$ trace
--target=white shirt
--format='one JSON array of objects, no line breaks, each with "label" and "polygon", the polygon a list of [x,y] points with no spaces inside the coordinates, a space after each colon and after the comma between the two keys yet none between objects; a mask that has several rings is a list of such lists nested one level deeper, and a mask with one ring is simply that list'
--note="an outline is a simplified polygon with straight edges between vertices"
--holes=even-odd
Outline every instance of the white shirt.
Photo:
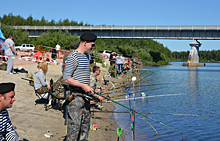
[{"label": "white shirt", "polygon": [[56,46],[56,50],[60,50],[60,45],[57,44]]},{"label": "white shirt", "polygon": [[6,39],[5,44],[5,55],[14,55],[14,53],[11,48],[10,46],[13,46],[14,49],[15,45],[15,44],[12,39]]},{"label": "white shirt", "polygon": [[124,57],[121,56],[117,56],[116,59],[116,64],[123,64],[124,62]]}]

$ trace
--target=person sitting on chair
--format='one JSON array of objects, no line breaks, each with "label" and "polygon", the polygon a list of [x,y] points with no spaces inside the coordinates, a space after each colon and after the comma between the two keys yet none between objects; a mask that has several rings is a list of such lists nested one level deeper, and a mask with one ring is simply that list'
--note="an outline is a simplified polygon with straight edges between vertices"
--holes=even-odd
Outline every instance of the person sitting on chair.
[{"label": "person sitting on chair", "polygon": [[47,82],[46,78],[46,74],[48,70],[48,64],[44,62],[40,62],[42,63],[39,63],[37,67],[38,69],[34,71],[35,76],[34,79],[35,91],[40,94],[47,93],[51,88],[49,82]]},{"label": "person sitting on chair", "polygon": [[[46,74],[48,70],[48,64],[45,62],[41,62],[37,67],[38,69],[34,71],[35,75],[34,80],[35,91],[39,94],[41,94],[48,93],[51,88],[49,82],[47,82],[46,78]],[[64,98],[63,94],[62,96],[62,91],[56,89],[59,89],[54,86],[57,84],[53,84],[53,86],[56,91],[53,91],[51,94],[56,98]]]}]

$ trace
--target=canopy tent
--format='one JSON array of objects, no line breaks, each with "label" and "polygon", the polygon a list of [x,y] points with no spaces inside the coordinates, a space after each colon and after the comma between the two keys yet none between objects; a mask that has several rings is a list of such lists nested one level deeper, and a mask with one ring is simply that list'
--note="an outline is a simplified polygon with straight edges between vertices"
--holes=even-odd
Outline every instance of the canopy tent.
[{"label": "canopy tent", "polygon": [[34,53],[33,57],[37,57],[36,58],[41,60],[44,56],[45,55],[41,52],[37,52],[35,53]]}]

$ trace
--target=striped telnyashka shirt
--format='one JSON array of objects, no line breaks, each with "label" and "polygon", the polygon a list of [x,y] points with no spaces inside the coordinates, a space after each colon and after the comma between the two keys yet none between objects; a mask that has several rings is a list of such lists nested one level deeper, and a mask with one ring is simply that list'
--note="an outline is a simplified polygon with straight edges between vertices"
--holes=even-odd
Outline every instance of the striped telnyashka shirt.
[{"label": "striped telnyashka shirt", "polygon": [[88,58],[86,54],[82,54],[76,50],[72,52],[68,55],[66,62],[64,71],[63,76],[63,80],[68,80],[66,79],[72,78],[77,81],[85,84],[90,85],[90,66]]},{"label": "striped telnyashka shirt", "polygon": [[12,124],[9,118],[8,111],[6,109],[4,110],[0,113],[0,141],[4,140],[2,139],[3,137],[8,141],[19,141],[23,139],[21,138],[20,138],[16,132],[12,127]]}]

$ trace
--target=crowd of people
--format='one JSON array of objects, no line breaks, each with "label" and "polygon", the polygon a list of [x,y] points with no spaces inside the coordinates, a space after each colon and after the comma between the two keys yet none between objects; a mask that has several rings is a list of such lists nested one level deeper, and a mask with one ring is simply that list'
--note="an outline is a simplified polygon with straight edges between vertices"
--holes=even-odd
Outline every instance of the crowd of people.
[{"label": "crowd of people", "polygon": [[[67,127],[67,134],[66,139],[69,141],[84,141],[88,140],[88,135],[90,127],[90,99],[88,99],[83,95],[93,96],[97,101],[101,101],[105,99],[99,95],[106,90],[105,88],[96,84],[100,80],[97,76],[99,75],[101,71],[100,67],[96,66],[93,61],[90,60],[93,56],[88,57],[91,50],[95,48],[95,42],[97,38],[95,34],[87,32],[88,33],[83,33],[80,37],[80,41],[74,41],[71,45],[71,51],[65,54],[63,60],[62,73],[63,73],[61,81],[62,81],[64,90],[64,98],[67,99],[73,95],[76,97],[65,107],[65,118],[68,122]],[[11,138],[14,140],[22,140],[13,129],[9,118],[6,109],[11,107],[15,100],[14,95],[15,97],[14,90],[15,84],[11,83],[1,83],[0,86],[0,118],[5,118],[8,124],[2,124],[6,125],[1,128],[0,135],[0,141],[2,137],[6,138]],[[34,83],[34,87],[36,92],[40,94],[48,93],[51,88],[50,84],[46,80],[46,76],[48,69],[48,64],[44,62],[39,63],[35,72]],[[135,56],[132,60],[125,60],[122,54],[117,55],[113,50],[109,60],[111,65],[117,69],[118,76],[126,70],[129,70],[137,65],[142,65]],[[12,37],[11,33],[8,38],[5,42],[5,55],[12,56],[18,54],[14,49],[13,35]],[[6,73],[13,73],[13,64],[14,59],[8,57],[8,65]],[[56,50],[59,55],[60,47],[57,43]],[[57,93],[52,95],[58,95]],[[9,99],[7,98],[9,94]]]},{"label": "crowd of people", "polygon": [[141,69],[142,65],[142,63],[140,57],[137,58],[135,55],[132,59],[125,59],[121,53],[120,53],[117,55],[113,50],[112,53],[111,52],[109,60],[110,62],[110,66],[109,70],[108,70],[111,75],[111,76],[115,77],[117,75],[121,75],[122,73],[126,74],[129,71],[133,69]]}]

